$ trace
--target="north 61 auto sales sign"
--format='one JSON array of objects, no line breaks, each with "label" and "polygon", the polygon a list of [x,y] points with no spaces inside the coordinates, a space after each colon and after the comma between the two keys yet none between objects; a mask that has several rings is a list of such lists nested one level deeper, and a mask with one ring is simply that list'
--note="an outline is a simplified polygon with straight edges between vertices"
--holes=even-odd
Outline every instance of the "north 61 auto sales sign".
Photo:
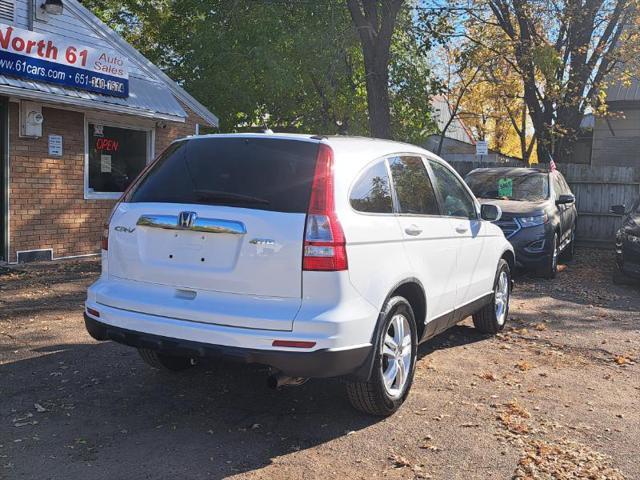
[{"label": "north 61 auto sales sign", "polygon": [[128,59],[116,52],[86,47],[75,44],[61,37],[48,34],[42,34],[5,25],[0,23],[0,73],[45,82],[52,83],[119,97],[128,97],[129,91]]}]

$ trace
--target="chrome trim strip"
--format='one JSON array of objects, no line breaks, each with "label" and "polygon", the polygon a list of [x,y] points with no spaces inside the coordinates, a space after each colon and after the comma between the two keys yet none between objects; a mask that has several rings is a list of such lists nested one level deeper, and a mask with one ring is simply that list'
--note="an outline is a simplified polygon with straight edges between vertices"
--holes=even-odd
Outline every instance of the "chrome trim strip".
[{"label": "chrome trim strip", "polygon": [[141,215],[137,222],[137,226],[175,230],[185,230],[210,233],[230,234],[241,235],[246,234],[246,229],[243,223],[236,221],[219,219],[201,218],[196,218],[190,226],[183,227],[179,225],[179,216],[173,215]]}]

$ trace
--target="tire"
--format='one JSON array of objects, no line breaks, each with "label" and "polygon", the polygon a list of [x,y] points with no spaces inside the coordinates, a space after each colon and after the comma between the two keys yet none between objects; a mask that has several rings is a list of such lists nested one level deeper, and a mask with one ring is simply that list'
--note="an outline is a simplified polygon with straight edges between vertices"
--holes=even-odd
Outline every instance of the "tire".
[{"label": "tire", "polygon": [[511,273],[509,265],[503,258],[499,262],[494,285],[494,291],[491,302],[473,315],[473,321],[475,328],[484,333],[495,334],[503,329],[508,318],[509,310],[509,304],[511,289]]},{"label": "tire", "polygon": [[138,348],[138,352],[142,359],[150,366],[155,369],[174,372],[182,371],[190,368],[194,366],[191,358],[174,356],[160,353],[155,350],[146,349],[142,348]]},{"label": "tire", "polygon": [[[386,303],[381,313],[381,322],[375,347],[375,355],[372,371],[368,381],[347,381],[347,392],[350,402],[354,408],[368,414],[376,416],[389,416],[398,410],[408,395],[412,384],[417,356],[417,331],[413,311],[408,301],[403,297],[395,296]],[[385,372],[391,381],[385,381]],[[406,343],[410,338],[410,344]]]},{"label": "tire", "polygon": [[631,279],[623,272],[619,264],[615,261],[614,269],[612,277],[612,280],[615,285],[628,285],[633,283]]},{"label": "tire", "polygon": [[576,226],[575,225],[572,227],[571,234],[571,240],[569,244],[568,244],[562,254],[563,259],[566,261],[570,261],[574,259],[575,255],[575,230]]},{"label": "tire", "polygon": [[552,241],[552,252],[544,267],[542,268],[540,272],[543,278],[552,279],[556,277],[558,269],[558,260],[559,256],[558,249],[559,238],[557,232],[555,232]]}]

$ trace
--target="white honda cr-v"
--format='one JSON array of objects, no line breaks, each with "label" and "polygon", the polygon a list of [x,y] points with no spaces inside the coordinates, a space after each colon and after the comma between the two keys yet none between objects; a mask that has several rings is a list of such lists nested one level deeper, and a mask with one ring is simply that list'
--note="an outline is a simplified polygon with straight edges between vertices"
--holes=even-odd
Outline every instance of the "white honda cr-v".
[{"label": "white honda cr-v", "polygon": [[200,357],[216,357],[271,366],[274,386],[301,384],[306,378],[345,376],[349,398],[356,408],[378,416],[395,412],[408,395],[415,369],[418,345],[472,314],[476,328],[492,334],[502,329],[508,316],[514,253],[499,227],[492,224],[502,213],[494,204],[481,207],[458,174],[434,154],[412,145],[362,138],[259,134],[196,136],[175,142],[133,182],[116,207],[104,233],[102,275],[89,289],[85,312],[86,329],[97,340],[112,340],[138,348],[143,359],[154,367],[175,370],[189,368]]}]

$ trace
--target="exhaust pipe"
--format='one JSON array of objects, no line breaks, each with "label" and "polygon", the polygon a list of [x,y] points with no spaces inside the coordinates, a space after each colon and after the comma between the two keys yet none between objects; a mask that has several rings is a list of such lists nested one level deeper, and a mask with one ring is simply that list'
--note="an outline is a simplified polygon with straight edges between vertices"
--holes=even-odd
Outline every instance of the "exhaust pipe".
[{"label": "exhaust pipe", "polygon": [[270,375],[267,379],[267,384],[269,388],[274,389],[279,389],[286,386],[299,386],[305,383],[309,379],[300,377],[291,377],[279,373]]}]

